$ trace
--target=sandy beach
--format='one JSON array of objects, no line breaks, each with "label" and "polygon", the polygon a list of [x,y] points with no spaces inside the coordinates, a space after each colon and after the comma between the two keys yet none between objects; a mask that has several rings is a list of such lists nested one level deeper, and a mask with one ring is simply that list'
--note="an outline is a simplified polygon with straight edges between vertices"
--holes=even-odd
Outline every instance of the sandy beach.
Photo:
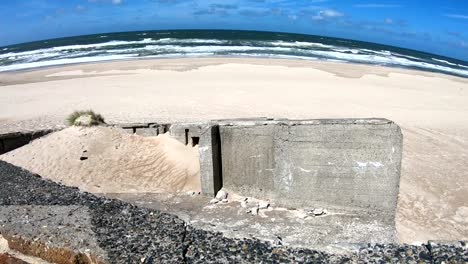
[{"label": "sandy beach", "polygon": [[203,59],[171,59],[110,62],[97,64],[84,64],[22,72],[0,73],[0,132],[4,132],[63,126],[65,117],[74,110],[90,108],[102,114],[109,123],[128,122],[168,122],[263,116],[294,119],[321,118],[350,118],[379,117],[391,119],[402,127],[404,138],[403,160],[397,223],[400,241],[409,243],[433,239],[446,240],[468,239],[468,169],[468,79],[432,73],[363,65],[272,59],[207,58]]}]

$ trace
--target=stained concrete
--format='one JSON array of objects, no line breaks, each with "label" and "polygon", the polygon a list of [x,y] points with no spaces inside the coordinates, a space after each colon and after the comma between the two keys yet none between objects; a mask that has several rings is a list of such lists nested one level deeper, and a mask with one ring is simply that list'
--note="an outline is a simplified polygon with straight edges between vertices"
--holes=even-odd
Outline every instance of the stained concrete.
[{"label": "stained concrete", "polygon": [[101,249],[91,228],[91,218],[88,208],[81,206],[35,206],[24,205],[20,206],[0,206],[0,232],[2,236],[8,239],[10,248],[22,252],[27,255],[35,255],[45,260],[56,263],[71,262],[78,259],[86,260],[93,263],[100,263],[108,259],[105,251]]},{"label": "stained concrete", "polygon": [[223,187],[243,195],[273,200],[279,205],[289,207],[301,207],[324,208],[338,213],[343,212],[354,214],[370,213],[375,214],[375,220],[393,227],[395,217],[399,185],[402,149],[402,135],[399,127],[394,123],[385,119],[348,119],[344,120],[266,120],[233,120],[221,121],[219,125],[221,141],[222,169]]},{"label": "stained concrete", "polygon": [[222,187],[220,147],[219,130],[217,124],[213,122],[197,122],[195,123],[187,123],[171,124],[169,131],[170,135],[186,145],[195,147],[198,146],[200,158],[200,175],[202,186],[202,194],[213,197]]}]

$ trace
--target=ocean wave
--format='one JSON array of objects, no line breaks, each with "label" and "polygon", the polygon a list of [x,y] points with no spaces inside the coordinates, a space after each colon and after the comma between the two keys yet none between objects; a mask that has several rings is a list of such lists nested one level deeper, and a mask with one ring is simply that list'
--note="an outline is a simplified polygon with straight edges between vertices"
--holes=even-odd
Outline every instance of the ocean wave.
[{"label": "ocean wave", "polygon": [[15,56],[24,56],[37,54],[44,53],[48,53],[58,51],[67,51],[83,49],[100,48],[104,47],[117,46],[126,45],[141,44],[145,44],[154,43],[155,40],[150,38],[146,38],[139,41],[112,41],[100,43],[91,44],[77,45],[73,45],[61,46],[43,49],[19,52],[15,53],[13,52],[2,54],[0,54],[0,59]]},{"label": "ocean wave", "polygon": [[448,61],[444,60],[437,59],[433,58],[431,58],[432,60],[440,63],[447,64],[453,66],[458,66],[458,64],[452,63]]},{"label": "ocean wave", "polygon": [[327,45],[319,43],[309,42],[303,42],[297,41],[293,42],[279,41],[275,41],[271,42],[266,42],[274,46],[291,47],[310,47],[329,48],[333,48],[336,46]]},{"label": "ocean wave", "polygon": [[376,64],[392,66],[400,66],[413,67],[421,69],[433,70],[443,72],[456,74],[468,77],[468,71],[456,69],[452,68],[424,62],[414,61],[404,58],[393,56],[385,56],[363,55],[348,54],[336,52],[316,51],[310,51],[310,53],[325,57],[333,57],[333,58],[345,60],[349,62],[357,62],[371,64]]},{"label": "ocean wave", "polygon": [[153,51],[157,51],[173,53],[192,53],[215,52],[228,52],[251,51],[272,51],[291,52],[295,49],[290,48],[280,47],[265,47],[243,46],[220,46],[216,45],[202,46],[191,46],[169,45],[147,45],[147,46],[139,48],[119,49],[109,50],[105,52],[112,53],[125,53],[130,52]]},{"label": "ocean wave", "polygon": [[109,61],[116,60],[129,59],[134,58],[138,56],[138,54],[129,54],[125,55],[115,55],[105,56],[85,57],[66,59],[61,59],[45,61],[34,62],[26,63],[22,63],[5,66],[0,66],[0,72],[29,69],[41,67],[45,67],[63,65],[68,64],[85,63],[90,62]]},{"label": "ocean wave", "polygon": [[313,60],[323,60],[337,62],[349,62],[403,67],[448,73],[468,77],[468,70],[459,69],[468,67],[443,60],[434,58],[430,59],[419,58],[387,50],[379,49],[373,50],[339,45],[335,46],[312,42],[296,41],[241,40],[235,40],[192,38],[142,38],[138,40],[130,41],[114,40],[105,42],[89,44],[60,46],[19,52],[9,52],[0,54],[0,71],[18,70],[74,63],[91,62],[137,58],[165,58],[176,57],[231,56],[259,57]]},{"label": "ocean wave", "polygon": [[194,43],[192,44],[225,44],[230,43],[226,40],[210,39],[188,39],[168,38],[163,38],[158,40],[157,40],[153,43],[161,43],[165,44],[165,43],[169,44],[173,43],[188,44]]}]

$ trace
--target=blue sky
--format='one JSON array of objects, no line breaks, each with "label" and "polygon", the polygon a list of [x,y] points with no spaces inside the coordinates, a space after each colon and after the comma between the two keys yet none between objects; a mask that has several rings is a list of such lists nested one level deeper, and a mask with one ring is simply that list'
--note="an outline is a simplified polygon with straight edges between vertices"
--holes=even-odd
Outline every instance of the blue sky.
[{"label": "blue sky", "polygon": [[468,61],[468,0],[396,0],[392,1],[358,0],[226,0],[222,1],[200,0],[0,0],[0,46],[56,37],[108,32],[159,29],[241,29],[279,31],[311,34],[347,38],[399,46],[440,54]]}]

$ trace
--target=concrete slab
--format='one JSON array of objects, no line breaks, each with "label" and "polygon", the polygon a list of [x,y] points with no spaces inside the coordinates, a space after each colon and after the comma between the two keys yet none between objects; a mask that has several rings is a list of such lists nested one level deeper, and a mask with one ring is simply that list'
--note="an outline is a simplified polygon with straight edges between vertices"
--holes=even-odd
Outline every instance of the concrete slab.
[{"label": "concrete slab", "polygon": [[107,261],[107,255],[99,246],[92,229],[91,218],[87,208],[82,206],[26,206],[0,206],[0,232],[4,238],[8,241],[9,248],[27,255],[32,255],[53,263],[77,263],[72,261],[80,260],[84,262],[79,263],[101,263]]},{"label": "concrete slab", "polygon": [[346,120],[272,121],[258,123],[238,121],[230,124],[220,123],[220,130],[222,149],[223,187],[245,195],[271,199],[286,206],[299,206],[332,207],[350,209],[394,210],[396,206],[399,183],[401,160],[402,135],[398,126],[391,121],[380,119],[370,120]]}]

